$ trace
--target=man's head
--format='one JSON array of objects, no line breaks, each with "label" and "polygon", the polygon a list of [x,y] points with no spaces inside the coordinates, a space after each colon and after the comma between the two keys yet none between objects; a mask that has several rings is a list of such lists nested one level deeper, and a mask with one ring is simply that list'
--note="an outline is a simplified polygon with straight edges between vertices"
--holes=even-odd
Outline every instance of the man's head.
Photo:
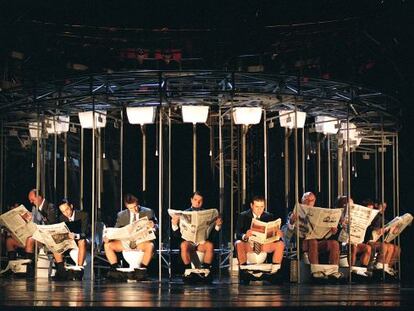
[{"label": "man's head", "polygon": [[73,206],[67,199],[63,199],[61,203],[59,205],[59,209],[61,212],[65,217],[70,218],[72,216],[73,212]]},{"label": "man's head", "polygon": [[378,209],[381,214],[384,213],[387,207],[387,203],[385,202],[380,203],[382,202],[378,203]]},{"label": "man's head", "polygon": [[374,209],[375,205],[373,201],[371,199],[367,199],[363,201],[362,204],[362,205],[367,207],[371,209]]},{"label": "man's head", "polygon": [[[348,200],[348,197],[346,196],[340,196],[337,198],[336,207],[337,208],[346,208]],[[352,198],[349,198],[349,205],[353,205],[354,203]]]},{"label": "man's head", "polygon": [[124,197],[124,204],[127,209],[131,212],[136,213],[138,212],[139,204],[138,197],[137,199],[134,195],[127,193]]},{"label": "man's head", "polygon": [[253,213],[257,216],[261,216],[265,208],[265,198],[262,196],[257,195],[259,196],[254,196],[251,201],[250,206]]},{"label": "man's head", "polygon": [[316,197],[314,193],[310,192],[305,192],[302,197],[301,202],[306,205],[314,207],[316,201]]},{"label": "man's head", "polygon": [[40,191],[37,191],[37,189],[32,189],[29,193],[28,195],[28,199],[30,203],[38,207],[40,206],[43,200],[43,196],[41,195]]},{"label": "man's head", "polygon": [[192,207],[198,209],[196,208],[201,208],[203,204],[203,196],[200,191],[196,191],[192,194],[191,199],[191,203]]}]

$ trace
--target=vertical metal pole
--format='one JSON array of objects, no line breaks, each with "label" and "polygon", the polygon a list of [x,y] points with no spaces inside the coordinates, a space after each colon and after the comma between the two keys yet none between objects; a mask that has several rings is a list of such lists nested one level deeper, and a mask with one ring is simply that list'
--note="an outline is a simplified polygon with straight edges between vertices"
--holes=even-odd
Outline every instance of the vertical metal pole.
[{"label": "vertical metal pole", "polygon": [[[158,249],[161,250],[162,248],[162,234],[163,226],[162,217],[163,195],[163,138],[162,134],[163,134],[162,130],[163,116],[162,117],[163,110],[162,112],[162,107],[160,105],[159,122],[159,160],[159,215],[159,237],[160,235]],[[161,282],[162,278],[162,261],[160,257],[159,259],[158,268],[159,278],[159,282]]]},{"label": "vertical metal pole", "polygon": [[[230,118],[230,169],[230,204],[233,208],[234,210],[234,129],[233,118]],[[238,208],[238,213],[242,212],[241,211],[240,208],[242,204],[241,205],[239,201]],[[233,113],[233,100],[232,102],[231,113]],[[238,166],[236,168],[240,169]],[[238,186],[239,187],[239,183]],[[238,189],[239,192],[239,188]]]},{"label": "vertical metal pole", "polygon": [[194,193],[197,189],[197,149],[197,144],[196,140],[197,136],[196,131],[196,125],[194,122],[192,127],[193,133],[193,191]]},{"label": "vertical metal pole", "polygon": [[264,148],[264,184],[265,204],[265,209],[267,212],[268,204],[268,159],[267,154],[268,150],[267,133],[267,125],[266,114],[266,110],[267,109],[263,108],[263,124]]},{"label": "vertical metal pole", "polygon": [[54,195],[54,199],[57,200],[57,134],[55,134],[54,137],[54,145],[53,164],[53,183]]},{"label": "vertical metal pole", "polygon": [[284,174],[285,194],[285,201],[286,215],[288,215],[289,211],[289,188],[290,190],[289,183],[290,183],[289,176],[289,141],[288,128],[285,128],[284,145]]},{"label": "vertical metal pole", "polygon": [[[298,138],[297,117],[297,111],[296,102],[295,104],[295,118],[294,139],[294,145],[295,159],[294,157],[295,165],[295,206],[298,206],[299,202],[299,169],[298,148]],[[300,250],[299,227],[299,219],[297,219],[296,230],[297,253],[297,278],[299,284],[301,282],[300,273]]]},{"label": "vertical metal pole", "polygon": [[301,145],[302,157],[302,193],[305,193],[306,191],[306,171],[305,150],[305,128],[302,128],[301,139],[302,137],[302,147]]},{"label": "vertical metal pole", "polygon": [[[222,132],[223,122],[223,118],[221,113],[223,108],[219,107],[219,202],[220,214],[222,214],[224,210],[224,167],[223,145]],[[233,209],[233,205],[231,205],[230,220],[230,250],[232,255],[233,253],[234,237],[232,233],[234,229],[234,225],[233,224],[234,220]],[[232,262],[233,255],[230,258],[230,271],[234,270],[233,269],[233,260]]]},{"label": "vertical metal pole", "polygon": [[347,187],[346,191],[347,195],[347,203],[348,225],[348,238],[349,260],[349,281],[351,284],[352,280],[352,254],[351,249],[352,251],[351,242],[351,225],[352,227],[350,212],[351,185],[351,173],[350,169],[351,165],[351,157],[350,142],[349,119],[349,105],[348,103],[347,120],[347,139],[346,144],[347,148],[346,169],[346,174],[347,182],[346,180]]},{"label": "vertical metal pole", "polygon": [[141,127],[142,139],[142,190],[144,202],[145,202],[146,198],[146,130],[145,125],[142,125]]},{"label": "vertical metal pole", "polygon": [[68,181],[67,183],[68,175],[68,139],[67,132],[65,132],[64,135],[64,197],[67,198],[68,196]]},{"label": "vertical metal pole", "polygon": [[[383,119],[381,121],[381,203],[384,204],[385,200],[385,155],[384,140]],[[381,228],[384,228],[385,222],[385,210],[382,214],[382,221]],[[384,233],[381,237],[382,239],[381,243],[384,243]],[[383,269],[383,279],[385,279],[385,272]]]},{"label": "vertical metal pole", "polygon": [[245,205],[246,203],[246,136],[248,128],[248,126],[246,125],[242,125],[242,204]]},{"label": "vertical metal pole", "polygon": [[318,192],[319,194],[322,190],[321,189],[321,143],[318,136],[317,145],[317,184]]},{"label": "vertical metal pole", "polygon": [[81,130],[80,132],[81,136],[80,141],[80,209],[83,210],[84,208],[84,130],[81,126]]},{"label": "vertical metal pole", "polygon": [[[169,107],[168,110],[168,207],[170,210],[172,206],[171,183],[171,179],[172,163],[171,159],[172,155],[172,124],[171,120],[172,116],[171,111],[171,107]],[[169,261],[168,262],[168,271],[169,279],[171,279],[172,272],[171,265],[171,235],[169,235],[168,254]],[[168,223],[171,225],[171,222]],[[161,253],[162,249],[160,249]],[[160,259],[161,261],[161,256]]]},{"label": "vertical metal pole", "polygon": [[[400,186],[399,171],[399,135],[400,134],[396,133],[396,215],[400,215]],[[401,259],[399,255],[398,259],[398,263],[399,279],[401,279],[402,272],[401,269],[402,268],[401,263]],[[398,236],[397,239],[397,244],[400,248],[400,236]]]},{"label": "vertical metal pole", "polygon": [[120,124],[120,203],[119,201],[120,207],[120,211],[122,211],[123,207],[123,156],[124,132],[124,114],[122,109],[120,112],[121,121]]},{"label": "vertical metal pole", "polygon": [[[1,123],[0,142],[0,214],[4,213],[3,212],[4,200],[3,192],[4,194],[4,167],[5,169],[4,162],[4,150],[5,152],[4,143],[5,139],[4,126],[4,121],[5,120],[1,119]],[[0,261],[3,256],[3,239],[0,239]]]},{"label": "vertical metal pole", "polygon": [[328,169],[328,203],[329,207],[331,207],[333,206],[331,196],[331,163],[330,144],[330,136],[331,135],[327,134],[327,151]]},{"label": "vertical metal pole", "polygon": [[93,77],[90,77],[90,94],[92,97],[92,108],[93,106],[92,115],[92,155],[91,162],[92,160],[91,176],[92,180],[91,181],[91,234],[92,241],[91,246],[91,269],[90,274],[91,282],[95,281],[94,280],[94,267],[95,245],[95,225],[96,221],[95,219],[96,215],[95,198],[96,191],[95,187],[96,175],[95,169],[96,161],[96,122],[95,101],[95,97],[92,90],[93,86]]},{"label": "vertical metal pole", "polygon": [[[97,138],[96,159],[96,170],[97,174],[96,179],[97,177],[96,185],[97,189],[96,194],[97,198],[96,199],[97,203],[97,207],[96,209],[97,211],[101,209],[101,201],[102,181],[102,136],[103,130],[102,132],[101,128],[97,128]],[[98,216],[97,214],[96,217]]]}]

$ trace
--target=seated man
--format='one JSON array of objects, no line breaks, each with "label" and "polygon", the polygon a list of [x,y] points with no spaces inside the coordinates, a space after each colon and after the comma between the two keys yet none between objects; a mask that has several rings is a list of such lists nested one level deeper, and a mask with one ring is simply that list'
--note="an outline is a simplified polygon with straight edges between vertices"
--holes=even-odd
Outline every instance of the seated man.
[{"label": "seated man", "polygon": [[[338,265],[339,263],[340,252],[339,243],[337,240],[337,236],[338,228],[332,228],[331,231],[332,235],[326,239],[314,239],[302,240],[302,250],[308,253],[309,262],[311,265],[315,265],[319,264],[319,256],[322,254],[327,254],[329,259],[328,260],[328,264],[333,265]],[[301,201],[303,205],[307,205],[311,207],[315,207],[316,198],[315,194],[311,192],[307,192],[303,194]],[[292,213],[289,219],[289,230],[295,230],[295,224],[297,217],[296,213]],[[324,277],[324,275],[319,271],[312,273],[312,276],[316,278]],[[334,272],[332,276],[340,279],[341,275],[339,272]]]},{"label": "seated man", "polygon": [[[250,205],[250,209],[243,212],[238,216],[236,231],[236,240],[235,244],[239,266],[247,264],[247,254],[252,252],[259,253],[262,251],[266,253],[272,253],[272,264],[271,273],[275,273],[279,270],[283,258],[284,244],[282,240],[277,241],[262,245],[256,242],[252,242],[249,238],[253,235],[251,228],[252,219],[254,218],[264,222],[274,221],[274,218],[272,214],[264,211],[265,205],[265,198],[261,196],[254,196],[251,201]],[[282,238],[283,234],[279,229],[278,234]]]},{"label": "seated man", "polygon": [[[401,251],[399,246],[395,244],[383,241],[382,242],[380,237],[376,242],[372,241],[374,232],[377,236],[381,236],[385,234],[385,230],[383,229],[382,220],[387,205],[385,202],[378,204],[375,208],[379,210],[379,212],[373,220],[367,230],[365,238],[369,243],[373,250],[373,252],[379,252],[375,266],[374,268],[384,270],[388,274],[394,277],[396,273],[392,267],[397,261],[399,257]],[[374,208],[374,202],[370,202],[372,208]],[[388,220],[384,220],[384,224],[388,223]]]},{"label": "seated man", "polygon": [[[79,248],[77,261],[76,264],[80,269],[80,273],[76,277],[77,280],[81,280],[84,272],[83,267],[86,256],[88,227],[88,216],[86,212],[78,210],[74,210],[73,206],[67,199],[63,199],[59,206],[59,210],[60,210],[62,214],[59,218],[60,222],[66,222],[68,227],[71,232],[70,237],[75,240]],[[63,254],[53,253],[56,262],[57,270],[55,277],[56,280],[64,280],[68,278],[68,275],[65,269],[63,259]]]},{"label": "seated man", "polygon": [[[32,221],[37,224],[44,225],[48,225],[57,223],[57,211],[54,205],[50,203],[44,198],[40,192],[33,188],[28,195],[29,202],[33,204],[32,211],[29,215],[28,221]],[[31,260],[31,264],[28,265],[27,276],[32,278],[34,275],[34,260],[35,240],[31,237],[27,239],[25,245],[20,245],[13,237],[9,236],[6,240],[6,247],[8,254],[9,258],[15,258],[17,248],[24,248],[26,253],[26,258]]]},{"label": "seated man", "polygon": [[[351,266],[355,266],[357,258],[357,255],[361,255],[359,260],[362,267],[367,267],[370,261],[371,255],[371,246],[367,242],[369,241],[364,240],[363,243],[351,244]],[[337,199],[336,208],[343,208],[344,210],[343,217],[347,217],[347,205],[348,199],[346,196],[342,196]],[[342,227],[346,230],[347,223],[344,221],[342,221]],[[349,205],[353,205],[354,203],[351,197],[349,200]]]},{"label": "seated man", "polygon": [[[144,253],[141,265],[140,274],[139,278],[145,278],[148,266],[152,257],[154,248],[154,243],[151,241],[147,241],[140,243],[133,241],[109,240],[105,237],[104,244],[105,254],[111,266],[108,274],[108,278],[118,279],[119,274],[117,273],[118,263],[117,252],[136,250],[142,251]],[[126,209],[118,213],[115,228],[123,227],[132,223],[146,216],[150,222],[150,227],[157,229],[157,219],[152,209],[140,205],[138,200],[133,194],[126,194],[123,201]]]},{"label": "seated man", "polygon": [[[211,231],[209,236],[206,241],[196,244],[190,241],[182,240],[181,237],[181,233],[179,227],[180,216],[176,214],[172,216],[171,220],[172,230],[172,234],[174,238],[181,239],[180,250],[181,248],[181,258],[184,264],[185,269],[191,269],[191,255],[196,251],[204,253],[204,262],[201,267],[205,269],[210,269],[213,261],[214,253],[214,247],[213,242],[217,234],[220,230],[222,225],[222,218],[218,217],[215,221],[215,228]],[[199,211],[203,210],[203,195],[199,191],[195,191],[192,195],[190,199],[191,203],[191,207],[184,211]]]}]

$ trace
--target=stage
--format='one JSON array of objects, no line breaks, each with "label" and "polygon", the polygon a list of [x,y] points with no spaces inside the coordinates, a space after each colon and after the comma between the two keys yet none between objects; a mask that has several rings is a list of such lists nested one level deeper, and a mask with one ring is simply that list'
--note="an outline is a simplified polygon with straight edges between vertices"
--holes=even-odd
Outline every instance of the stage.
[{"label": "stage", "polygon": [[190,308],[217,309],[241,308],[246,309],[259,309],[318,310],[386,310],[410,310],[414,301],[414,287],[406,288],[398,284],[381,283],[377,284],[327,285],[285,283],[278,285],[255,284],[247,285],[239,285],[237,278],[223,278],[220,283],[216,278],[210,285],[186,285],[178,278],[171,281],[166,280],[160,283],[154,279],[138,283],[116,283],[104,281],[91,282],[86,280],[82,282],[56,282],[45,279],[32,280],[20,279],[0,279],[0,306],[0,310],[33,309],[87,309],[122,308],[167,309],[186,309]]}]

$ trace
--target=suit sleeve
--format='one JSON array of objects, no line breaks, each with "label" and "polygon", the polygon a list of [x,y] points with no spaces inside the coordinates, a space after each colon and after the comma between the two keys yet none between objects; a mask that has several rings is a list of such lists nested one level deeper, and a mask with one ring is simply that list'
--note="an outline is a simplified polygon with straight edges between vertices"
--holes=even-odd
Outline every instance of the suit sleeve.
[{"label": "suit sleeve", "polygon": [[88,230],[88,225],[89,227],[88,220],[88,214],[85,212],[83,212],[81,218],[81,234],[80,238],[82,239],[86,239],[89,233]]},{"label": "suit sleeve", "polygon": [[56,224],[58,220],[57,214],[57,210],[53,204],[48,204],[46,214],[45,216],[47,220],[47,224]]},{"label": "suit sleeve", "polygon": [[242,213],[238,215],[238,218],[236,228],[236,240],[242,240],[242,236],[247,232],[244,232],[245,222],[245,218],[243,214],[244,213]]},{"label": "suit sleeve", "polygon": [[122,212],[119,212],[117,215],[117,219],[116,221],[115,228],[119,228],[122,227],[122,219],[121,221],[122,216]]}]

